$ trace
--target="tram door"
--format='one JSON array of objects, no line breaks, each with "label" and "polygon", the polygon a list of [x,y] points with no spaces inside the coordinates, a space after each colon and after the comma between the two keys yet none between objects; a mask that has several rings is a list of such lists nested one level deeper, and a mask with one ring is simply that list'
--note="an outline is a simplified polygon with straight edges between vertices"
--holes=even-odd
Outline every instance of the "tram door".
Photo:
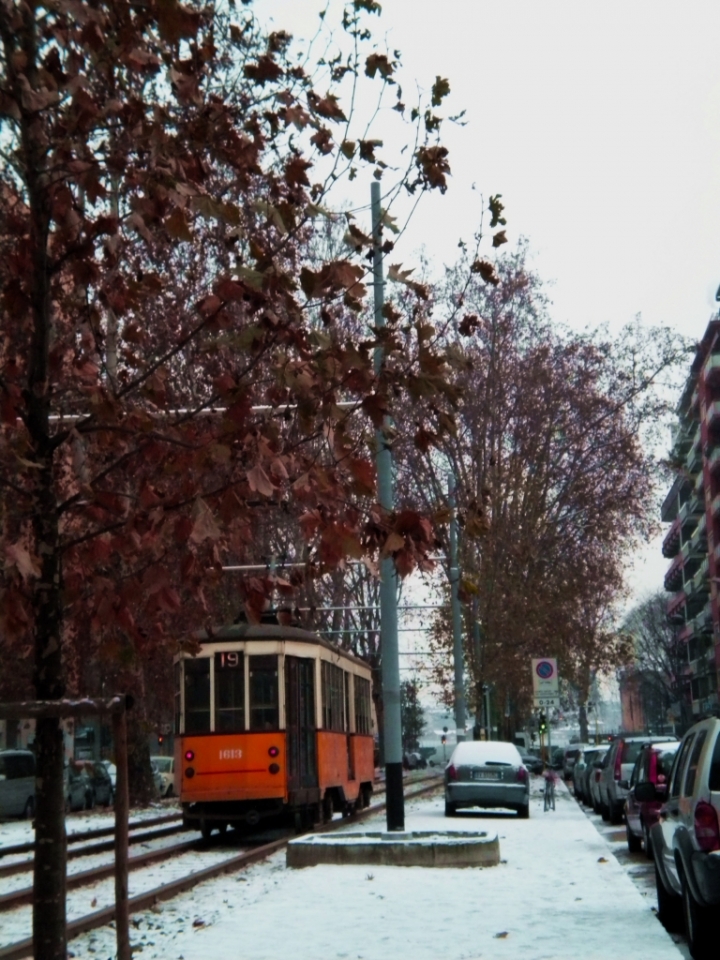
[{"label": "tram door", "polygon": [[289,656],[285,660],[286,720],[286,730],[288,759],[288,787],[290,791],[306,788],[313,788],[318,786],[316,747],[314,678],[314,660]]}]

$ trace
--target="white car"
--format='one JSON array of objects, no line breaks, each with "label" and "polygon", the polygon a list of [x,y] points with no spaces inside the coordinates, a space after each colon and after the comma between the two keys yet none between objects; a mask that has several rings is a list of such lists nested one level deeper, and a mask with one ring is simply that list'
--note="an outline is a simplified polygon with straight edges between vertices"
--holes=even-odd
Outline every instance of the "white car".
[{"label": "white car", "polygon": [[155,756],[151,758],[152,767],[157,771],[156,782],[161,797],[170,797],[174,795],[174,758],[165,756]]}]

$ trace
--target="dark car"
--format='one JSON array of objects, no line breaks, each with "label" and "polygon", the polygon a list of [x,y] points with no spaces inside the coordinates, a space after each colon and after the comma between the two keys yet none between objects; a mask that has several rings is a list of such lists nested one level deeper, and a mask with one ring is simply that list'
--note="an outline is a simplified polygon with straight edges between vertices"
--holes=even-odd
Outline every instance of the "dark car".
[{"label": "dark car", "polygon": [[84,768],[81,760],[70,763],[65,769],[65,796],[66,810],[71,811],[86,809],[92,809],[95,805],[93,788],[88,774]]},{"label": "dark car", "polygon": [[99,761],[89,761],[80,761],[79,765],[87,776],[92,794],[89,806],[91,808],[98,804],[109,807],[113,801],[113,788],[111,776],[105,764]]},{"label": "dark car", "polygon": [[[650,830],[655,865],[659,918],[668,930],[676,929],[683,920],[691,954],[695,960],[716,960],[718,953],[718,914],[720,910],[720,719],[710,718],[695,724],[684,736],[672,767],[666,800],[661,809],[659,819]],[[634,787],[639,802],[653,802],[659,799],[656,785],[648,781]]]},{"label": "dark car", "polygon": [[543,762],[541,758],[531,754],[526,753],[520,748],[520,753],[522,761],[526,768],[533,774],[541,774],[543,770]]},{"label": "dark car", "polygon": [[[629,852],[639,852],[643,844],[647,858],[652,860],[652,843],[650,837],[650,830],[657,821],[661,806],[666,797],[670,773],[679,745],[678,741],[673,743],[647,744],[642,748],[628,785],[629,790],[625,806],[626,832]],[[657,800],[643,802],[637,799],[635,789],[639,784],[648,782],[655,784]],[[621,787],[626,785],[621,780]]]}]

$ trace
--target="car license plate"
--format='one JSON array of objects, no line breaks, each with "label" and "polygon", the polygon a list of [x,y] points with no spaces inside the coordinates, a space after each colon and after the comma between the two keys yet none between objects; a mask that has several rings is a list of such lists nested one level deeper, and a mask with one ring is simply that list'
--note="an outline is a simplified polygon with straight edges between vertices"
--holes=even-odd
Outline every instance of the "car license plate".
[{"label": "car license plate", "polygon": [[474,771],[472,775],[474,780],[491,780],[495,781],[500,779],[500,773],[491,771]]}]

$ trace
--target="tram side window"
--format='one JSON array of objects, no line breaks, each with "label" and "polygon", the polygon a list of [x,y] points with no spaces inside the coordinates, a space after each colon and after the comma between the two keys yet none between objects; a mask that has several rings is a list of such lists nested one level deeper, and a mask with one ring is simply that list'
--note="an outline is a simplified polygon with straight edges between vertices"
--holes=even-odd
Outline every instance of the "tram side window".
[{"label": "tram side window", "polygon": [[244,708],[244,658],[241,651],[215,653],[215,731],[228,733],[241,732],[245,729]]},{"label": "tram side window", "polygon": [[249,661],[250,713],[250,729],[254,731],[269,730],[277,730],[279,726],[278,691],[278,658],[274,656],[250,656]]},{"label": "tram side window", "polygon": [[322,661],[322,692],[323,714],[323,728],[327,730],[345,731],[344,688],[343,669],[326,661]]},{"label": "tram side window", "polygon": [[356,732],[360,734],[369,734],[372,732],[371,727],[371,696],[370,681],[356,675],[354,680],[355,690],[355,716]]},{"label": "tram side window", "polygon": [[184,659],[185,695],[185,733],[201,733],[210,732],[210,658]]}]

